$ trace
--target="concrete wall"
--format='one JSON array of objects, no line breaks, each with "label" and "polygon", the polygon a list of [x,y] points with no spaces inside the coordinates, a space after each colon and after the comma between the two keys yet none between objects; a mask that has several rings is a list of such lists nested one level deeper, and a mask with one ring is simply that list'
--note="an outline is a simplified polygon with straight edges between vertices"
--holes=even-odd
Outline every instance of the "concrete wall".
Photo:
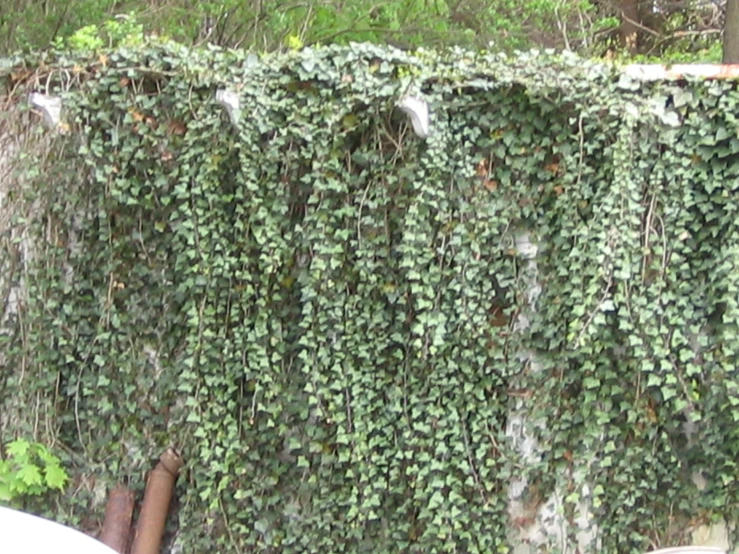
[{"label": "concrete wall", "polygon": [[[33,244],[22,225],[11,227],[12,218],[24,207],[12,194],[14,188],[23,185],[14,178],[13,171],[19,154],[32,148],[44,149],[44,138],[34,138],[28,131],[39,127],[40,118],[19,112],[7,113],[0,123],[0,333],[8,332],[14,323],[19,303],[24,299],[23,275],[25,263],[33,257]],[[515,547],[514,554],[533,554],[541,552],[582,553],[596,553],[600,550],[597,541],[598,530],[594,522],[590,502],[590,493],[587,484],[583,485],[575,519],[577,544],[568,543],[569,524],[563,513],[564,485],[542,503],[534,507],[527,506],[523,496],[527,483],[524,477],[511,478],[508,489],[509,514],[516,525],[511,525],[510,538]],[[541,288],[538,279],[537,257],[540,247],[532,241],[528,232],[521,231],[511,237],[514,246],[526,261],[523,273],[529,289],[527,310],[521,312],[515,326],[515,330],[524,331],[536,310],[536,304]],[[526,399],[516,399],[508,418],[507,434],[525,461],[536,462],[541,454],[531,429],[546,422],[532,420],[527,408]],[[695,545],[716,546],[729,550],[730,546],[728,529],[725,521],[714,525],[698,527],[690,531]],[[7,436],[3,432],[26,407],[20,402],[4,398],[0,400],[0,436]],[[529,362],[534,372],[539,367],[533,352],[523,351],[517,354],[522,362]],[[10,368],[14,379],[23,379],[23,367]],[[5,363],[0,350],[0,368]],[[654,545],[664,547],[672,545]]]},{"label": "concrete wall", "polygon": [[[521,523],[510,529],[510,541],[516,545],[513,554],[537,554],[543,552],[558,552],[562,554],[597,554],[600,549],[597,538],[598,530],[591,508],[590,488],[586,482],[579,491],[582,499],[577,506],[574,521],[576,528],[572,530],[563,512],[563,499],[567,494],[564,483],[548,498],[533,510],[524,503],[523,496],[527,483],[525,478],[513,478],[509,484],[508,495],[510,520]],[[527,231],[520,231],[513,239],[516,250],[526,262],[522,268],[523,276],[528,287],[528,310],[522,310],[513,330],[524,331],[529,325],[530,317],[535,313],[537,300],[542,288],[538,281],[537,256],[540,249]],[[545,426],[547,422],[534,420],[528,412],[525,399],[519,398],[509,414],[506,433],[524,460],[534,462],[540,459],[541,454],[531,429],[537,426]],[[699,526],[689,530],[694,545],[719,547],[728,552],[739,552],[739,547],[731,546],[729,530],[725,520],[715,524]],[[533,353],[526,351],[518,354],[522,362],[529,361],[532,372],[540,368]],[[696,472],[692,477],[699,489],[705,488],[705,479]],[[573,530],[578,544],[568,543],[567,537]],[[675,545],[653,545],[657,548],[664,548]],[[578,483],[584,479],[574,479]]]}]

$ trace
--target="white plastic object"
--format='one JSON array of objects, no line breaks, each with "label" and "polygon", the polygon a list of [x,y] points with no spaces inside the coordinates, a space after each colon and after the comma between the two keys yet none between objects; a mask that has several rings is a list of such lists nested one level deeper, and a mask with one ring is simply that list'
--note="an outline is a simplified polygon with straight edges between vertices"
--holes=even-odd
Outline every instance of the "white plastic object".
[{"label": "white plastic object", "polygon": [[237,123],[240,117],[241,112],[240,107],[240,98],[238,94],[232,91],[225,89],[220,89],[216,91],[216,100],[221,106],[225,108],[233,124]]},{"label": "white plastic object", "polygon": [[412,96],[403,96],[397,103],[397,107],[409,116],[411,120],[412,126],[416,135],[423,139],[428,138],[430,133],[429,124],[429,108],[427,100]]},{"label": "white plastic object", "polygon": [[58,126],[60,119],[62,103],[61,98],[58,97],[34,92],[29,95],[29,103],[42,111],[44,119],[47,125],[54,127]]},{"label": "white plastic object", "polygon": [[7,508],[0,507],[0,551],[4,554],[117,554],[114,550],[91,537],[64,525],[26,513]]},{"label": "white plastic object", "polygon": [[716,546],[677,546],[670,548],[662,548],[658,550],[651,550],[646,554],[726,554],[725,550]]}]

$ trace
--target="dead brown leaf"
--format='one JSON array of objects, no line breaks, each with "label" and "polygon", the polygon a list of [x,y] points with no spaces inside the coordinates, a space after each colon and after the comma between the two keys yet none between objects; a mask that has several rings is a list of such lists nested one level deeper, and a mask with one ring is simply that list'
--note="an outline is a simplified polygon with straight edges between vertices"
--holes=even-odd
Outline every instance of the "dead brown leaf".
[{"label": "dead brown leaf", "polygon": [[477,176],[483,178],[487,177],[488,173],[488,169],[487,168],[488,164],[487,160],[483,158],[478,163],[476,168],[476,172]]},{"label": "dead brown leaf", "polygon": [[175,135],[181,135],[179,136],[186,134],[187,128],[184,122],[177,120],[171,120],[168,127],[169,129],[169,133]]},{"label": "dead brown leaf", "polygon": [[484,185],[489,191],[494,192],[498,187],[498,182],[494,180],[487,179],[484,181]]}]

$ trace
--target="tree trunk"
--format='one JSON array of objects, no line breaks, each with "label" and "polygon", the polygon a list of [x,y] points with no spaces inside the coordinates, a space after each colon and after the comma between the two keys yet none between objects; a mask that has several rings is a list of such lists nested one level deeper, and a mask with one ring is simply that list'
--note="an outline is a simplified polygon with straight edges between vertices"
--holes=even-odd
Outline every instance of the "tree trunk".
[{"label": "tree trunk", "polygon": [[639,9],[639,0],[621,0],[620,6],[621,8],[621,18],[620,35],[623,46],[632,54],[637,51],[638,43],[638,37]]},{"label": "tree trunk", "polygon": [[739,0],[727,0],[725,22],[723,34],[723,63],[728,64],[739,63]]}]

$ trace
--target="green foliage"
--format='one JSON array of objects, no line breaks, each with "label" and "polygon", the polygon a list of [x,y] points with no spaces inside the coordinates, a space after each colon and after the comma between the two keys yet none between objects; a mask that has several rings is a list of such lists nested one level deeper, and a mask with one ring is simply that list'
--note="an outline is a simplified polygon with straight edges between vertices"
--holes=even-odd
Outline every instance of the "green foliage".
[{"label": "green foliage", "polygon": [[24,439],[17,439],[5,445],[5,458],[0,460],[0,502],[13,502],[27,495],[40,495],[49,490],[63,490],[68,478],[66,471],[62,468],[60,460],[43,444],[29,442]]},{"label": "green foliage", "polygon": [[651,55],[637,55],[629,57],[621,56],[622,63],[701,63],[712,64],[721,63],[723,50],[720,42],[716,41],[707,41],[697,48],[687,49],[680,44],[659,56]]},{"label": "green foliage", "polygon": [[[99,35],[98,28],[92,24],[81,28],[69,37],[66,42],[69,47],[76,50],[96,50],[100,48],[104,45],[104,41]],[[56,44],[60,48],[64,46],[64,42],[60,38]]]},{"label": "green foliage", "polygon": [[[146,34],[190,44],[210,43],[225,47],[239,47],[261,52],[293,48],[297,45],[346,44],[354,42],[370,42],[406,48],[456,46],[491,49],[504,52],[535,47],[572,50],[586,56],[636,55],[668,61],[707,61],[706,52],[720,47],[721,9],[712,3],[689,0],[660,2],[659,12],[647,7],[647,3],[639,3],[641,24],[637,49],[624,51],[619,29],[622,19],[621,3],[585,0],[467,0],[463,2],[396,0],[379,3],[366,0],[330,0],[298,3],[282,0],[247,2],[240,0],[169,0],[162,2],[147,0],[71,0],[67,2],[43,3],[14,0],[0,13],[0,53],[24,49],[45,49],[62,43],[72,48],[93,49],[112,44],[105,35],[116,35],[115,29],[103,29],[110,25],[123,25],[120,13],[135,16]],[[127,31],[124,36],[141,36],[137,30]]]},{"label": "green foliage", "polygon": [[132,13],[131,15],[106,21],[101,27],[90,25],[81,28],[66,39],[57,38],[54,43],[55,48],[60,49],[68,48],[72,50],[95,51],[102,48],[125,47],[134,47],[143,43],[144,37],[143,26],[137,21]]},{"label": "green foliage", "polygon": [[[66,127],[26,162],[27,221],[16,225],[36,237],[35,257],[25,260],[27,292],[8,347],[2,410],[12,399],[26,400],[89,465],[74,469],[76,479],[94,465],[100,479],[127,479],[137,487],[155,455],[174,442],[189,463],[179,484],[178,541],[185,552],[507,552],[511,550],[507,492],[511,478],[526,478],[532,511],[555,491],[565,491],[564,517],[574,534],[577,501],[590,505],[602,554],[643,552],[649,543],[679,543],[692,520],[737,516],[736,464],[738,279],[736,84],[729,82],[642,84],[576,57],[529,54],[512,58],[481,52],[405,52],[368,46],[310,48],[253,59],[243,52],[152,44],[89,56],[56,52],[17,62],[18,67],[39,68],[38,78],[9,76],[18,94],[40,82],[64,98]],[[430,99],[433,136],[419,141],[393,103],[408,90]],[[525,460],[505,432],[512,409],[527,411],[539,458]],[[225,86],[239,93],[242,117],[233,126],[214,97]],[[535,267],[515,246],[523,231],[542,244]],[[690,478],[694,470],[710,478],[702,494]],[[67,496],[70,513],[88,508]]]}]

